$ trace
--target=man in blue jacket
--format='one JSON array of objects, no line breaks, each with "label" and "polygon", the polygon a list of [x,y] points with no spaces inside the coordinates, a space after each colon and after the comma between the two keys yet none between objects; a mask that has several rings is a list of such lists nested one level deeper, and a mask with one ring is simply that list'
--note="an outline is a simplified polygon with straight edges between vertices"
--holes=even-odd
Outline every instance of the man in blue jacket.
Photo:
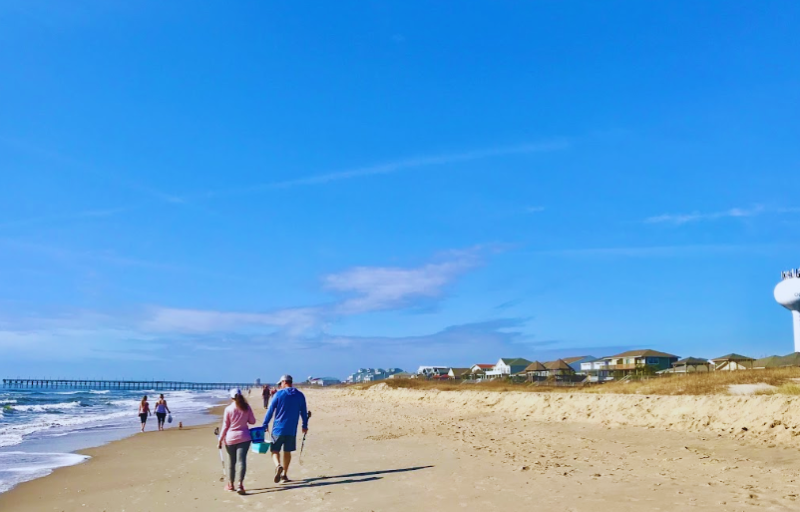
[{"label": "man in blue jacket", "polygon": [[[285,483],[290,481],[287,475],[291,459],[291,452],[296,451],[296,438],[299,418],[302,418],[302,433],[308,433],[308,416],[305,396],[300,391],[293,387],[293,378],[289,375],[283,375],[278,385],[281,389],[272,398],[263,423],[263,427],[268,429],[269,421],[274,417],[273,428],[271,434],[271,447],[272,457],[276,467],[274,483]],[[283,449],[283,464],[280,455],[281,449]]]}]

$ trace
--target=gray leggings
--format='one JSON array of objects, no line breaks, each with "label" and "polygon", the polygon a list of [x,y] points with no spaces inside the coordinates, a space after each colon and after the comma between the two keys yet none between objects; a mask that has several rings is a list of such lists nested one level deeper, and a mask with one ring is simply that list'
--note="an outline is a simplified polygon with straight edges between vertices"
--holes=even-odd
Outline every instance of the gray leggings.
[{"label": "gray leggings", "polygon": [[[228,478],[230,482],[243,482],[245,476],[247,465],[246,460],[251,441],[246,441],[232,445],[226,445],[226,449],[228,456]],[[237,469],[239,470],[239,479],[235,479]],[[237,468],[237,462],[239,463]]]}]

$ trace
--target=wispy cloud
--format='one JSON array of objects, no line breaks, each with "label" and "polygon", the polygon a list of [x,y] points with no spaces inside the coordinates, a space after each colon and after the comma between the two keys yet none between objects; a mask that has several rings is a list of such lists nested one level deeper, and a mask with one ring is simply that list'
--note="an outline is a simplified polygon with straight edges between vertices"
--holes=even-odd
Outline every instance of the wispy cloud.
[{"label": "wispy cloud", "polygon": [[192,274],[225,279],[241,279],[236,276],[194,267],[147,260],[121,255],[113,251],[91,250],[78,250],[54,246],[12,238],[0,238],[0,247],[37,254],[55,261],[70,264],[93,263],[105,263],[111,265],[123,267],[138,267],[171,272]]},{"label": "wispy cloud", "polygon": [[729,218],[745,218],[754,217],[771,211],[760,205],[756,205],[749,208],[733,208],[723,211],[703,213],[699,212],[695,212],[682,214],[664,214],[647,218],[644,222],[650,224],[657,224],[664,223],[677,225],[681,225],[694,222],[719,220]]},{"label": "wispy cloud", "polygon": [[249,331],[262,333],[279,332],[288,336],[315,336],[325,331],[326,326],[343,317],[378,311],[407,309],[417,306],[420,300],[429,300],[441,297],[449,286],[460,275],[479,264],[482,246],[466,250],[448,252],[439,256],[440,261],[410,268],[392,267],[357,267],[324,276],[322,280],[323,288],[339,296],[336,300],[323,305],[282,309],[264,312],[239,312],[158,307],[149,311],[147,318],[139,327],[148,332],[210,333],[243,332]]},{"label": "wispy cloud", "polygon": [[523,318],[501,318],[486,321],[452,325],[434,333],[417,336],[392,337],[388,336],[334,336],[326,335],[317,340],[320,345],[330,345],[347,346],[366,345],[373,346],[377,344],[384,346],[391,345],[401,345],[405,346],[414,345],[429,347],[433,345],[442,345],[489,344],[493,342],[509,342],[517,340],[525,336],[520,332],[529,319]]},{"label": "wispy cloud", "polygon": [[773,252],[777,250],[790,248],[789,246],[774,244],[755,244],[751,245],[733,244],[698,244],[692,245],[637,246],[621,247],[598,247],[542,250],[534,251],[530,254],[544,256],[571,257],[674,257],[696,256],[707,256],[720,254]]},{"label": "wispy cloud", "polygon": [[409,170],[505,156],[556,151],[568,148],[570,144],[565,140],[560,139],[551,141],[476,150],[458,153],[451,153],[410,158],[381,164],[341,171],[321,174],[295,179],[252,185],[244,187],[209,192],[200,197],[212,197],[255,193],[272,189],[319,185],[340,181],[378,175],[384,175]]},{"label": "wispy cloud", "polygon": [[255,327],[280,329],[284,332],[291,335],[300,335],[319,328],[326,315],[325,311],[321,308],[309,307],[305,308],[290,308],[264,313],[229,312],[221,311],[171,308],[153,308],[152,316],[141,324],[141,328],[146,331],[167,333],[171,332],[188,333],[233,332]]},{"label": "wispy cloud", "polygon": [[475,351],[489,355],[524,339],[521,329],[527,319],[499,319],[451,326],[431,333],[412,336],[351,336],[331,333],[331,328],[340,320],[369,312],[412,309],[443,296],[459,276],[480,264],[484,253],[497,248],[489,246],[442,253],[434,257],[432,262],[413,267],[357,267],[323,276],[321,286],[334,295],[330,303],[261,312],[231,311],[156,306],[113,313],[78,311],[68,314],[14,315],[7,311],[0,315],[0,351],[17,346],[13,353],[25,360],[43,352],[49,361],[87,359],[150,361],[170,351],[184,357],[211,361],[216,354],[235,347],[268,348],[286,361],[296,361],[296,350],[319,350],[312,364],[324,369],[333,357],[351,358],[347,366],[358,364],[369,344],[375,348],[370,354],[392,359],[401,345],[407,360],[441,352],[454,345],[473,347]]},{"label": "wispy cloud", "polygon": [[69,327],[71,320],[66,320],[63,326],[59,326],[61,319],[40,319],[51,326],[48,330],[40,327],[28,329],[20,328],[0,328],[0,349],[7,356],[35,357],[41,359],[83,360],[88,358],[94,359],[154,360],[153,352],[165,346],[154,342],[153,337],[135,330],[102,326]]},{"label": "wispy cloud", "polygon": [[134,209],[133,207],[119,207],[121,208],[100,209],[88,210],[79,212],[59,214],[55,215],[38,216],[0,222],[0,228],[12,228],[54,222],[60,222],[73,220],[92,219],[109,217],[130,211]]},{"label": "wispy cloud", "polygon": [[140,193],[164,203],[175,204],[186,204],[185,198],[165,192],[128,178],[117,172],[112,172],[106,169],[102,170],[79,160],[50,149],[45,148],[17,139],[0,136],[0,142],[17,150],[22,151],[57,165],[70,168],[84,174],[114,183],[124,188]]},{"label": "wispy cloud", "polygon": [[355,314],[403,307],[413,300],[423,298],[435,298],[441,295],[446,287],[458,276],[478,264],[478,258],[475,251],[467,251],[450,260],[414,268],[382,267],[356,267],[343,272],[326,276],[323,281],[326,288],[336,292],[356,295],[341,302],[335,309],[341,314]]},{"label": "wispy cloud", "polygon": [[512,308],[524,302],[524,299],[520,298],[516,298],[518,299],[513,299],[502,303],[494,307],[494,309],[500,311]]}]

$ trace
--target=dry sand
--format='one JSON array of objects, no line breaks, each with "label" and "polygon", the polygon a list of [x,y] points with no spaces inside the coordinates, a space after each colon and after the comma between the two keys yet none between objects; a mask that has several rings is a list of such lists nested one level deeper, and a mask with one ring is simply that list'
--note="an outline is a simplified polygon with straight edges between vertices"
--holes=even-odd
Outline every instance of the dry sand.
[{"label": "dry sand", "polygon": [[85,464],[60,469],[45,478],[24,484],[0,497],[0,511],[88,511],[279,510],[293,511],[490,510],[528,509],[562,511],[718,510],[795,510],[800,488],[800,438],[794,436],[800,422],[795,399],[783,397],[650,397],[611,395],[409,391],[374,388],[368,391],[314,391],[307,393],[314,414],[302,466],[295,461],[289,476],[300,481],[284,487],[271,483],[273,468],[267,456],[249,455],[248,496],[222,491],[220,463],[211,426],[144,434],[85,452],[94,458]]}]

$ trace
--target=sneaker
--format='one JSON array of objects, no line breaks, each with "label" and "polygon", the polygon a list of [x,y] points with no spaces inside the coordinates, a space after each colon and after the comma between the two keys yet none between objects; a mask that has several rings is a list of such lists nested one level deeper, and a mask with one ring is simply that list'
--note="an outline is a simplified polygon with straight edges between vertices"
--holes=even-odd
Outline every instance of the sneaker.
[{"label": "sneaker", "polygon": [[227,491],[234,491],[234,488],[232,483],[227,483],[225,489]]},{"label": "sneaker", "polygon": [[281,480],[282,475],[283,471],[283,467],[279,465],[276,469],[274,479],[274,483],[279,483]]},{"label": "sneaker", "polygon": [[294,481],[290,480],[285,474],[281,477],[281,483],[284,484],[291,483]]},{"label": "sneaker", "polygon": [[246,493],[245,488],[244,490],[243,484],[240,483],[237,490],[237,493],[241,495],[245,495]]}]

